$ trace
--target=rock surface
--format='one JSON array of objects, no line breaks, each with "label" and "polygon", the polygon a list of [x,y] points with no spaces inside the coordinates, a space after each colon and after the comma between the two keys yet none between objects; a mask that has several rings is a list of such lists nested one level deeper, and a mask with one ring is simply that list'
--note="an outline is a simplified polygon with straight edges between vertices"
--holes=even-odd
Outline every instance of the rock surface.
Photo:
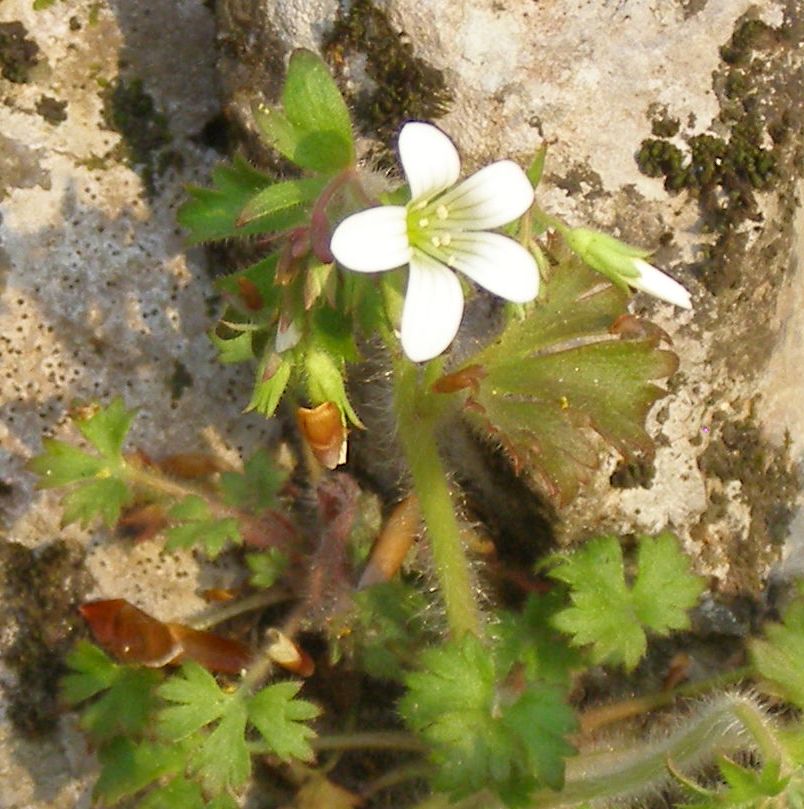
[{"label": "rock surface", "polygon": [[[66,436],[66,413],[73,403],[120,394],[140,408],[134,442],[162,453],[206,447],[232,461],[267,435],[263,421],[239,414],[248,392],[248,372],[221,371],[204,336],[215,303],[201,253],[186,254],[173,217],[187,181],[203,182],[217,157],[205,143],[222,94],[230,117],[249,133],[251,101],[276,97],[287,55],[295,47],[325,48],[356,109],[367,161],[388,169],[392,158],[376,137],[388,138],[406,117],[433,118],[456,140],[470,168],[506,154],[524,161],[544,139],[550,143],[548,174],[539,194],[542,206],[573,224],[594,224],[657,252],[655,261],[694,291],[693,315],[639,297],[636,303],[671,333],[683,365],[671,392],[652,415],[659,443],[654,470],[636,469],[627,489],[610,487],[617,460],[611,457],[582,500],[563,516],[558,539],[570,543],[595,530],[653,531],[668,526],[679,532],[701,571],[712,576],[723,594],[758,593],[779,552],[798,490],[780,443],[789,428],[794,462],[803,454],[801,354],[801,221],[794,193],[801,166],[801,123],[791,98],[802,82],[796,0],[710,0],[583,2],[352,2],[353,17],[339,16],[337,0],[217,0],[215,21],[205,5],[191,0],[112,0],[89,5],[67,0],[35,12],[29,0],[8,0],[0,6],[0,214],[0,540],[41,552],[57,538],[77,543],[87,553],[91,597],[126,597],[161,617],[181,617],[198,608],[196,563],[189,558],[160,555],[153,546],[123,547],[98,534],[60,528],[55,499],[36,491],[23,464],[39,450],[42,435]],[[90,805],[91,765],[67,719],[62,733],[41,742],[21,739],[0,704],[0,807],[64,809]],[[728,160],[743,153],[756,162],[775,145],[774,173],[736,191],[744,206],[723,212],[727,176],[703,194],[686,177],[662,176],[662,162],[634,159],[647,138],[675,147],[687,162],[697,135],[719,138]],[[695,163],[696,172],[720,171],[724,157]],[[9,665],[0,668],[3,686],[20,688]],[[751,110],[759,116],[759,130],[746,125]]]}]

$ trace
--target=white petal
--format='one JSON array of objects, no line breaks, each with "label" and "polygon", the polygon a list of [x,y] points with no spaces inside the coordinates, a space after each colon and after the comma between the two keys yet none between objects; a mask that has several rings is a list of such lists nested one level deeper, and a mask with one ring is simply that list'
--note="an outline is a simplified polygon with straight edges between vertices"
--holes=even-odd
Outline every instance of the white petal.
[{"label": "white petal", "polygon": [[410,257],[410,248],[407,235],[406,208],[398,206],[381,206],[360,212],[349,217],[340,223],[333,234],[330,245],[330,249],[338,262],[349,269],[361,272],[377,272],[392,269],[407,263]]},{"label": "white petal", "polygon": [[687,309],[692,309],[690,294],[683,286],[667,275],[640,258],[634,258],[633,265],[639,272],[639,278],[628,277],[624,279],[629,285],[665,301]]},{"label": "white petal", "polygon": [[450,344],[457,333],[463,314],[463,294],[459,279],[444,265],[415,250],[410,261],[410,271],[402,316],[401,333],[402,345],[406,355],[415,362],[426,361],[442,353]]},{"label": "white petal", "polygon": [[439,202],[447,206],[449,219],[467,230],[482,230],[495,228],[512,221],[526,212],[533,202],[534,192],[525,172],[514,161],[504,160],[487,166],[465,180],[442,197]]},{"label": "white petal", "polygon": [[399,149],[402,166],[411,191],[412,201],[425,200],[453,186],[460,175],[460,158],[452,141],[439,129],[429,124],[417,122],[409,122],[402,128],[399,138]]},{"label": "white petal", "polygon": [[455,236],[449,246],[451,265],[494,294],[513,302],[522,303],[533,300],[539,292],[539,272],[534,258],[527,249],[514,240],[500,234],[484,232],[462,232]]}]

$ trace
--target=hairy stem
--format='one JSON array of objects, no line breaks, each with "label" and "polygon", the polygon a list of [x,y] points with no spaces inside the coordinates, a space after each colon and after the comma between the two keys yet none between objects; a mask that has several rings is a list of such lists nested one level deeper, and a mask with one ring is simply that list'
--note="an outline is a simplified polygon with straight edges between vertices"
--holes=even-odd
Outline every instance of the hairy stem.
[{"label": "hairy stem", "polygon": [[396,367],[396,401],[398,421],[398,436],[408,463],[430,542],[437,575],[445,604],[448,623],[453,636],[459,637],[467,631],[480,635],[480,617],[474,598],[470,570],[444,468],[438,451],[435,429],[440,409],[430,391],[419,380],[419,368],[406,360],[401,360]]}]

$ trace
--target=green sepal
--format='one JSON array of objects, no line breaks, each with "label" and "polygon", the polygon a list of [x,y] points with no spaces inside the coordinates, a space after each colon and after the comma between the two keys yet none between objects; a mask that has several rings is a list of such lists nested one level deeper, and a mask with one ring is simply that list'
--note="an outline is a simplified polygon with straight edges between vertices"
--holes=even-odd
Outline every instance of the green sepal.
[{"label": "green sepal", "polygon": [[255,356],[253,344],[253,332],[249,330],[237,333],[232,337],[220,337],[216,329],[209,333],[210,340],[218,352],[217,359],[223,364],[235,364],[252,360]]},{"label": "green sepal", "polygon": [[546,143],[541,146],[537,150],[531,162],[526,171],[526,174],[535,190],[537,188],[542,178],[543,174],[547,151],[547,145]]},{"label": "green sepal", "polygon": [[289,382],[293,368],[292,361],[289,356],[290,352],[285,352],[281,355],[271,352],[266,352],[257,370],[255,386],[249,403],[245,409],[245,413],[254,410],[268,417],[273,415]]},{"label": "green sepal", "polygon": [[342,363],[337,363],[330,354],[326,351],[311,347],[305,355],[305,368],[307,376],[307,387],[310,398],[315,405],[329,401],[333,402],[351,423],[362,428],[363,425],[348,399],[343,376]]}]

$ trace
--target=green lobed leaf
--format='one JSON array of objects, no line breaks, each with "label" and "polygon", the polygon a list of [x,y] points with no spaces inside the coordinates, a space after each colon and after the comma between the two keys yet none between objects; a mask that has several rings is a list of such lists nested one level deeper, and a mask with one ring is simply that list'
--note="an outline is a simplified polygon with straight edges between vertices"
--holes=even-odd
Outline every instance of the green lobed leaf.
[{"label": "green lobed leaf", "polygon": [[529,681],[525,686],[498,679],[493,656],[473,634],[467,634],[460,641],[427,650],[421,654],[421,669],[406,676],[407,692],[399,702],[399,710],[407,724],[431,745],[431,757],[437,768],[433,785],[456,800],[486,789],[497,792],[509,806],[523,806],[538,784],[559,785],[563,782],[564,758],[574,750],[562,737],[575,728],[575,718],[565,703],[562,688]]},{"label": "green lobed leaf", "polygon": [[60,680],[61,697],[67,704],[74,706],[110,687],[117,677],[120,667],[109,658],[100,648],[82,639],[67,656],[66,663],[71,671]]},{"label": "green lobed leaf", "polygon": [[168,679],[157,690],[158,697],[172,704],[160,710],[157,719],[157,729],[163,739],[175,742],[183,740],[222,716],[233,699],[233,695],[223,692],[212,675],[197,663],[187,662],[181,668],[179,672]]},{"label": "green lobed leaf", "polygon": [[782,776],[779,762],[774,760],[767,761],[761,768],[756,769],[742,766],[722,756],[717,760],[721,776],[726,783],[726,788],[701,794],[695,802],[682,804],[680,809],[754,809],[760,807],[764,809],[788,809],[788,807],[800,807],[804,794],[802,790],[801,773],[792,776]]},{"label": "green lobed leaf", "polygon": [[276,548],[270,548],[263,552],[246,554],[246,563],[251,573],[250,582],[253,587],[268,589],[276,583],[284,572],[289,562],[287,555]]},{"label": "green lobed leaf", "polygon": [[686,628],[689,624],[686,611],[694,605],[704,588],[702,581],[691,573],[689,563],[672,534],[665,533],[656,538],[641,537],[634,586],[630,589],[626,583],[621,546],[617,538],[609,536],[592,539],[570,555],[557,557],[547,575],[570,586],[571,606],[559,612],[552,621],[555,627],[572,636],[572,643],[577,646],[590,646],[592,662],[599,663],[623,664],[627,670],[632,670],[643,656],[647,647],[646,628],[665,635],[669,630]]},{"label": "green lobed leaf", "polygon": [[247,780],[251,772],[251,759],[245,740],[245,732],[247,717],[246,708],[241,699],[233,699],[228,705],[218,724],[206,737],[191,762],[191,769],[198,774],[206,790],[216,795],[227,789],[240,786]]},{"label": "green lobed leaf", "polygon": [[137,804],[137,809],[211,809],[215,802],[206,803],[201,788],[197,783],[187,780],[184,776],[179,776],[151,791]]},{"label": "green lobed leaf", "polygon": [[401,680],[406,670],[415,659],[426,638],[425,628],[421,619],[427,608],[427,600],[421,591],[399,579],[395,579],[368,587],[355,593],[354,597],[355,611],[354,622],[350,627],[348,638],[355,648],[360,667],[373,677]]},{"label": "green lobed leaf", "polygon": [[52,488],[92,478],[103,470],[107,466],[102,459],[90,455],[83,450],[65,442],[54,439],[43,439],[43,452],[30,460],[27,465],[28,469],[39,476],[38,488]]},{"label": "green lobed leaf", "polygon": [[229,542],[238,544],[242,542],[242,537],[237,520],[233,517],[217,518],[213,517],[206,502],[198,495],[189,495],[172,507],[168,513],[168,517],[175,522],[179,520],[180,524],[171,526],[165,533],[167,540],[165,546],[170,551],[180,548],[197,546],[201,547],[210,558],[216,558]]},{"label": "green lobed leaf", "polygon": [[287,472],[278,466],[265,449],[259,449],[245,462],[243,473],[225,472],[220,476],[220,489],[224,500],[228,505],[248,510],[254,514],[276,506],[278,493],[287,479]]},{"label": "green lobed leaf", "polygon": [[84,436],[100,453],[104,458],[117,460],[121,458],[122,447],[136,414],[136,410],[126,410],[122,398],[116,397],[106,408],[102,408],[86,419],[76,419],[76,425]]},{"label": "green lobed leaf", "polygon": [[256,727],[273,753],[283,760],[297,759],[308,762],[314,761],[314,753],[308,741],[317,734],[306,723],[320,714],[320,709],[312,703],[296,698],[302,683],[288,681],[274,684],[263,689],[248,700],[247,705],[249,721]]},{"label": "green lobed leaf", "polygon": [[95,518],[100,518],[107,527],[113,527],[117,522],[124,506],[132,500],[133,496],[126,484],[115,478],[103,478],[89,481],[65,495],[62,500],[63,512],[62,522],[66,525],[77,522],[83,527],[88,527]]},{"label": "green lobed leaf", "polygon": [[754,639],[750,641],[749,648],[752,662],[765,682],[765,689],[771,693],[782,697],[800,708],[804,710],[804,597],[800,596],[797,600],[793,601],[784,613],[782,623],[770,623],[765,628],[765,639]]},{"label": "green lobed leaf", "polygon": [[[180,746],[163,744],[146,741],[137,741],[125,736],[118,736],[102,747],[98,753],[101,769],[100,774],[93,790],[93,798],[105,805],[112,805],[127,797],[132,796],[160,778],[183,770],[187,763],[188,751]],[[161,805],[167,807],[172,804],[167,803],[159,804],[151,800],[150,805],[154,807]]]},{"label": "green lobed leaf", "polygon": [[161,679],[161,672],[151,669],[127,666],[118,666],[110,686],[83,709],[79,724],[95,742],[102,742],[120,734],[132,735],[143,731],[149,722],[155,705],[154,689]]},{"label": "green lobed leaf", "polygon": [[599,442],[593,431],[626,457],[651,457],[655,448],[643,425],[652,404],[666,392],[650,381],[672,375],[678,365],[675,353],[657,349],[655,335],[626,340],[608,332],[619,316],[626,313],[627,296],[572,257],[566,257],[553,270],[540,299],[523,320],[512,320],[497,340],[467,361],[467,366],[480,365],[483,375],[466,396],[463,416],[477,432],[500,444],[518,469],[522,469],[547,496],[559,505],[571,500],[599,462]]},{"label": "green lobed leaf", "polygon": [[520,613],[501,612],[492,628],[496,641],[494,649],[499,672],[510,672],[516,664],[523,664],[528,679],[569,687],[572,671],[583,667],[578,650],[568,645],[565,638],[552,627],[553,616],[565,605],[562,595],[557,589],[545,594],[531,594]]}]

